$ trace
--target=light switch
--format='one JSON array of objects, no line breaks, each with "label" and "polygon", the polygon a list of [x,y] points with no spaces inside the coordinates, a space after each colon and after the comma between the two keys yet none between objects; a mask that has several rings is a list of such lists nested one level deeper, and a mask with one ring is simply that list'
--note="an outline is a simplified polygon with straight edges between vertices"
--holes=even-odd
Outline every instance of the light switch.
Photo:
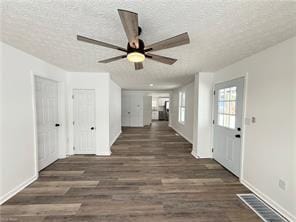
[{"label": "light switch", "polygon": [[252,123],[256,123],[256,117],[252,117]]}]

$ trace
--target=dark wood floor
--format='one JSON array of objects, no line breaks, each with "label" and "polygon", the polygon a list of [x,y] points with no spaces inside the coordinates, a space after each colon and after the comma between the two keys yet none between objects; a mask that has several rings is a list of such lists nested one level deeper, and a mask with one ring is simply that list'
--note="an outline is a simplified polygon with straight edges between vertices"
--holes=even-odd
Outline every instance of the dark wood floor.
[{"label": "dark wood floor", "polygon": [[202,159],[198,160],[191,156],[191,144],[189,143],[167,126],[167,122],[153,122],[152,127],[142,128],[124,128],[122,134],[113,146],[111,157],[102,157],[86,155],[79,155],[59,160],[41,172],[39,179],[1,206],[1,221],[69,221],[90,222],[94,221],[107,222],[123,222],[127,221],[154,222],[168,221],[173,222],[186,222],[190,221],[211,222],[223,222],[230,221],[245,222],[262,221],[237,198],[236,194],[249,192],[235,177],[211,159]]}]

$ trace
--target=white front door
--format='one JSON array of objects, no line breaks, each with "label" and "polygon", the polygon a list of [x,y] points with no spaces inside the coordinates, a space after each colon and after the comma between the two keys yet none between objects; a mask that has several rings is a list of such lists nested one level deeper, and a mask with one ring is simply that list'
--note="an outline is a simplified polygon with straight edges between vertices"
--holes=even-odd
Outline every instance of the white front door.
[{"label": "white front door", "polygon": [[37,130],[38,166],[39,171],[46,167],[56,160],[58,159],[58,128],[59,124],[58,119],[58,84],[57,82],[39,77],[35,77],[35,94],[37,122]]},{"label": "white front door", "polygon": [[240,176],[241,156],[241,139],[242,135],[241,128],[242,130],[243,105],[244,77],[238,79],[232,80],[215,85],[214,108],[214,151],[213,155],[215,160],[216,160],[235,175],[239,177]]},{"label": "white front door", "polygon": [[96,124],[95,109],[96,111],[95,104],[95,90],[91,89],[73,89],[73,93],[74,123],[73,121],[74,127],[74,154],[96,154]]}]

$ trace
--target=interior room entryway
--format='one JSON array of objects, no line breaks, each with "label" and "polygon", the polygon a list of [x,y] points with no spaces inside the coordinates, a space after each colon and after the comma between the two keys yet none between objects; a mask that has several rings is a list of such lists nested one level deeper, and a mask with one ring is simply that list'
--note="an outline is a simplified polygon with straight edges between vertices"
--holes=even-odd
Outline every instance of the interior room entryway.
[{"label": "interior room entryway", "polygon": [[169,105],[170,101],[169,95],[163,94],[152,94],[152,120],[156,120],[167,121],[169,120]]},{"label": "interior room entryway", "polygon": [[73,114],[74,119],[73,123],[74,127],[74,154],[96,154],[96,132],[95,99],[96,98],[94,89],[73,89]]},{"label": "interior room entryway", "polygon": [[241,141],[242,133],[243,103],[244,82],[244,78],[241,78],[221,83],[215,85],[214,106],[214,150],[213,155],[215,160],[216,160],[235,175],[240,177],[242,144]]},{"label": "interior room entryway", "polygon": [[37,133],[37,142],[38,164],[38,169],[39,171],[46,167],[56,160],[58,159],[58,129],[59,125],[58,112],[58,82],[35,76],[35,99],[36,111]]}]

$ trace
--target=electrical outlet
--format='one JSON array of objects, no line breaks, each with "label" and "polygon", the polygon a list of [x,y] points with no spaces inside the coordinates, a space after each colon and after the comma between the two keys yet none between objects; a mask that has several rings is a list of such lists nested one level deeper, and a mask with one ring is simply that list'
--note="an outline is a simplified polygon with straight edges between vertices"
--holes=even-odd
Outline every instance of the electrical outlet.
[{"label": "electrical outlet", "polygon": [[280,188],[281,189],[285,191],[286,189],[286,182],[284,180],[280,179],[279,178],[279,183],[278,184]]}]

